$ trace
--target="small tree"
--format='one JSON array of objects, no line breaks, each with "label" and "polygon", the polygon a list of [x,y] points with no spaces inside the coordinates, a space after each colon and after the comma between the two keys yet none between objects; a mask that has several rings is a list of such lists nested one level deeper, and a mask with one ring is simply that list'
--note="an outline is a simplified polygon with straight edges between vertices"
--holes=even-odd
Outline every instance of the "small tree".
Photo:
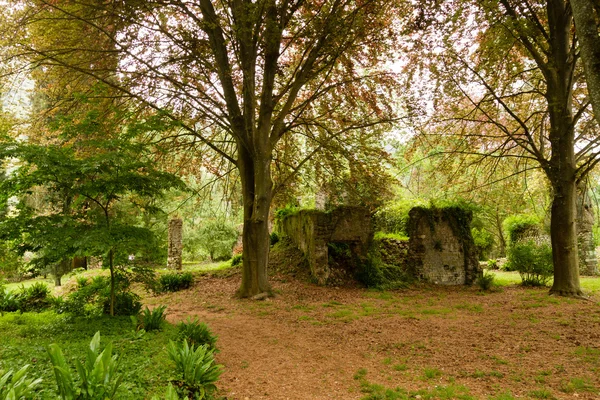
[{"label": "small tree", "polygon": [[[137,138],[140,126],[129,125],[128,130],[116,130],[108,134],[102,130],[108,126],[117,127],[116,121],[124,121],[123,114],[116,112],[112,121],[99,121],[96,113],[90,112],[76,121],[70,118],[62,119],[57,126],[64,132],[78,135],[78,140],[74,144],[64,139],[62,145],[39,145],[15,142],[7,139],[0,143],[0,158],[17,158],[21,165],[8,179],[1,183],[1,201],[6,204],[12,195],[20,198],[17,216],[0,221],[0,235],[17,239],[17,249],[37,251],[37,261],[48,265],[65,262],[75,255],[94,255],[103,257],[103,264],[110,269],[111,287],[111,299],[110,314],[114,316],[115,292],[115,264],[124,263],[128,254],[152,245],[155,239],[151,230],[133,225],[120,213],[119,207],[121,200],[133,196],[144,198],[157,197],[170,188],[183,187],[181,180],[173,175],[157,170],[148,154],[151,149]],[[27,197],[36,188],[42,188],[48,201],[45,207],[37,209],[28,204]]]}]

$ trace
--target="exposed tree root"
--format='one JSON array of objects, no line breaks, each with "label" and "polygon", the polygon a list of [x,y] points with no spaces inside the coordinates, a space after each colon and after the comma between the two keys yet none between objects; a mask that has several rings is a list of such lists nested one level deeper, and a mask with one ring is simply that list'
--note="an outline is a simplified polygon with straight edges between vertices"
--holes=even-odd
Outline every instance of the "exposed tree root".
[{"label": "exposed tree root", "polygon": [[587,296],[580,290],[569,290],[551,289],[549,293],[549,295],[573,298],[583,300],[590,300],[588,296]]}]

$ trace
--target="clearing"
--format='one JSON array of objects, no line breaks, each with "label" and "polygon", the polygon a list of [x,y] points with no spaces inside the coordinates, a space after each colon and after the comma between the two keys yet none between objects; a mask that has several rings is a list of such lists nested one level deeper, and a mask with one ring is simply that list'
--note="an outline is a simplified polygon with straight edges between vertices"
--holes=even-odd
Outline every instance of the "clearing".
[{"label": "clearing", "polygon": [[449,287],[422,285],[394,292],[380,292],[357,288],[318,287],[286,275],[277,275],[271,278],[276,296],[265,301],[240,300],[231,298],[240,281],[239,275],[229,276],[205,276],[198,278],[192,289],[165,295],[148,297],[144,300],[150,307],[166,303],[169,322],[177,322],[196,315],[218,335],[218,362],[226,366],[219,385],[227,399],[359,399],[411,398],[508,399],[517,398],[598,399],[600,391],[600,298],[597,292],[587,301],[547,296],[548,288],[528,289],[512,285],[495,292],[481,293],[477,287]]}]

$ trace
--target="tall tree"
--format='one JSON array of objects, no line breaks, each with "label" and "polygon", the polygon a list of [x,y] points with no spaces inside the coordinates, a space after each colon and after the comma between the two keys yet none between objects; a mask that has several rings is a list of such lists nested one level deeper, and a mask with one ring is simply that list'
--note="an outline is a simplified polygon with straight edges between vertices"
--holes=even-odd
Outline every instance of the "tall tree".
[{"label": "tall tree", "polygon": [[[431,11],[418,14],[414,24],[425,26],[425,37],[432,39],[432,44],[419,40],[416,44],[425,48],[432,61],[428,73],[438,84],[429,98],[440,113],[432,132],[442,137],[449,133],[458,135],[456,152],[482,155],[485,161],[499,157],[517,157],[523,170],[535,167],[543,170],[552,188],[551,233],[554,267],[554,283],[550,293],[562,295],[579,296],[581,291],[579,282],[576,225],[576,186],[600,160],[600,155],[595,150],[600,140],[597,128],[589,114],[585,83],[581,79],[577,41],[574,35],[572,13],[566,0],[476,0],[462,2],[459,7],[439,2],[448,18],[442,22],[431,17]],[[445,34],[432,37],[434,29],[441,29]]]},{"label": "tall tree", "polygon": [[[40,67],[58,65],[84,73],[108,84],[150,106],[167,112],[170,118],[179,122],[182,134],[186,134],[238,168],[242,187],[244,218],[243,238],[244,242],[242,283],[238,295],[247,297],[270,290],[267,277],[269,245],[268,216],[273,194],[272,166],[275,149],[285,136],[298,136],[315,144],[315,151],[298,160],[291,167],[292,173],[303,166],[308,158],[331,142],[343,144],[346,137],[377,134],[376,126],[394,119],[395,80],[383,67],[395,44],[391,31],[394,18],[402,13],[394,9],[394,3],[386,0],[328,0],[320,2],[300,0],[156,1],[119,3],[52,1],[38,0],[27,5],[17,20],[16,37],[21,39],[12,47],[14,55],[27,56],[29,61]],[[56,37],[42,36],[32,44],[22,32],[33,29],[40,33],[45,27],[78,28],[82,25],[104,39],[110,46],[92,46],[86,42],[73,44]],[[81,62],[103,52],[120,57],[117,66]]]}]

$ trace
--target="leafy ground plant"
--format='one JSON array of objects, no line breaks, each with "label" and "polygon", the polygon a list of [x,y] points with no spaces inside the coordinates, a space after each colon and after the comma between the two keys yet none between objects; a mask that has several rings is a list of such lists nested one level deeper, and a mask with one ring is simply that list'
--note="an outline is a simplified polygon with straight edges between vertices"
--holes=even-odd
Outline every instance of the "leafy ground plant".
[{"label": "leafy ground plant", "polygon": [[137,329],[143,329],[148,332],[161,329],[166,319],[166,315],[165,311],[167,307],[166,305],[161,305],[151,310],[147,307],[141,312],[137,318]]},{"label": "leafy ground plant", "polygon": [[0,372],[0,399],[12,400],[23,399],[27,399],[33,397],[34,390],[43,379],[31,379],[27,377],[27,372],[30,366],[31,365],[26,365],[15,373],[11,370],[4,374]]},{"label": "leafy ground plant", "polygon": [[482,291],[488,291],[494,288],[495,284],[495,274],[484,271],[482,275],[477,279],[477,284]]},{"label": "leafy ground plant", "polygon": [[191,398],[200,400],[212,398],[212,394],[216,389],[216,383],[222,372],[222,365],[214,365],[214,351],[209,349],[208,345],[202,345],[197,347],[189,346],[186,339],[182,342],[170,342],[167,348],[169,358],[175,363],[177,372],[181,376],[181,380],[177,383],[180,389],[181,395],[190,395]]},{"label": "leafy ground plant", "polygon": [[197,318],[193,320],[188,317],[187,321],[180,322],[177,326],[179,333],[177,338],[181,341],[185,340],[192,346],[208,345],[208,348],[212,350],[216,350],[216,346],[217,336],[213,335],[207,324],[199,322]]},{"label": "leafy ground plant", "polygon": [[169,273],[161,275],[159,279],[159,285],[160,291],[167,292],[174,292],[182,290],[187,289],[193,284],[193,276],[189,271],[184,273]]},{"label": "leafy ground plant", "polygon": [[78,384],[74,379],[71,371],[59,346],[55,344],[48,346],[48,352],[53,368],[60,398],[64,400],[76,399],[81,400],[111,400],[116,398],[116,393],[121,383],[122,376],[116,374],[117,362],[117,356],[112,356],[112,343],[108,344],[100,354],[100,331],[94,335],[87,352],[85,363],[75,363],[78,375]]}]

